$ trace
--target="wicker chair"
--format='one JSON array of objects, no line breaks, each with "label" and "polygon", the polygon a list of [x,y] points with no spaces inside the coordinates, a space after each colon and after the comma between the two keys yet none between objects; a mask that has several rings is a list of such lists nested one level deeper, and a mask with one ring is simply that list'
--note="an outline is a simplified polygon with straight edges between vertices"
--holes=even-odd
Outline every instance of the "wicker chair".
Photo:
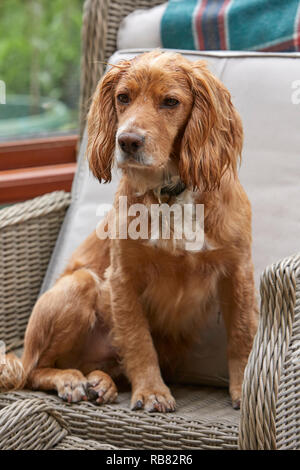
[{"label": "wicker chair", "polygon": [[[0,394],[0,449],[90,449],[137,448],[160,449],[300,449],[300,358],[297,354],[300,338],[300,255],[283,260],[266,269],[261,278],[261,315],[259,327],[245,373],[241,413],[232,411],[225,393],[221,390],[203,387],[190,392],[188,403],[185,398],[187,388],[179,388],[175,394],[186,413],[179,412],[169,415],[150,415],[144,412],[131,412],[127,407],[128,395],[122,394],[119,404],[96,408],[92,403],[65,404],[54,395],[39,392],[23,391]],[[0,211],[0,339],[5,341],[10,350],[21,346],[28,318],[36,299],[63,219],[70,202],[70,195],[63,192],[54,192],[27,202],[15,205]],[[87,0],[84,5],[81,104],[81,130],[83,130],[90,97],[105,67],[102,61],[107,60],[115,50],[117,29],[123,17],[137,8],[147,8],[163,2],[158,0]],[[209,409],[225,409],[221,420],[222,413],[210,416]]]}]

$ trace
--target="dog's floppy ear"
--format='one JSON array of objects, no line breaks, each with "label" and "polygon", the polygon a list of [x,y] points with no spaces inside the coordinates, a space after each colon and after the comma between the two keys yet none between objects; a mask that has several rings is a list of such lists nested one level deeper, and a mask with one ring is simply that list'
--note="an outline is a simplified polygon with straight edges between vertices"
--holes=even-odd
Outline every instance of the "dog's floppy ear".
[{"label": "dog's floppy ear", "polygon": [[90,168],[94,175],[100,181],[111,182],[111,170],[114,154],[116,129],[117,125],[117,119],[114,100],[114,93],[116,84],[122,74],[130,65],[130,61],[123,61],[110,69],[99,82],[93,96],[92,101],[87,120],[88,134],[87,155]]},{"label": "dog's floppy ear", "polygon": [[189,186],[202,191],[210,191],[219,187],[223,175],[229,166],[236,175],[237,164],[241,154],[243,135],[241,120],[231,101],[230,94],[223,84],[210,73],[203,61],[198,61],[185,68],[187,76],[194,99],[193,107],[182,138],[179,168],[182,180]]}]

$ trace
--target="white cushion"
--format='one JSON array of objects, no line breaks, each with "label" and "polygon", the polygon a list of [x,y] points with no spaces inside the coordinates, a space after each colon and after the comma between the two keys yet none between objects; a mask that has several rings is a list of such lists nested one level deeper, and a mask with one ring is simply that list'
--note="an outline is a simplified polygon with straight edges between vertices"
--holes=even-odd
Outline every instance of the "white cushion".
[{"label": "white cushion", "polygon": [[153,48],[162,47],[160,30],[162,18],[167,6],[167,2],[149,9],[139,9],[134,11],[124,18],[120,24],[117,36],[117,50],[135,48],[138,43],[140,48]]},{"label": "white cushion", "polygon": [[[240,177],[252,204],[253,214],[253,251],[256,283],[258,287],[261,272],[268,265],[299,250],[300,218],[299,214],[300,192],[300,105],[295,98],[297,91],[293,86],[300,77],[300,54],[278,54],[222,52],[216,53],[190,52],[183,51],[184,55],[191,60],[205,59],[213,73],[227,86],[231,93],[233,101],[243,120],[245,140]],[[43,285],[42,291],[50,287],[64,267],[69,257],[75,248],[95,227],[99,220],[96,211],[99,203],[112,203],[119,177],[115,174],[112,184],[99,184],[90,173],[84,156],[86,141],[86,134],[82,143],[78,169],[72,191],[73,201],[65,220]],[[199,333],[199,343],[176,375],[181,381],[222,385],[227,382],[226,341],[223,322],[217,311],[206,328]],[[116,52],[108,62],[115,63],[122,59],[132,58],[141,51],[132,50]]]}]

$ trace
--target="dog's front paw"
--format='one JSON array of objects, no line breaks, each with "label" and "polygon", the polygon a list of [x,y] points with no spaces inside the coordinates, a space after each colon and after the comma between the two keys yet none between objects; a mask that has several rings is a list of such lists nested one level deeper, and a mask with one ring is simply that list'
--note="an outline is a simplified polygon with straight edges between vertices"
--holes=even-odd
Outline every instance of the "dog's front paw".
[{"label": "dog's front paw", "polygon": [[169,389],[165,386],[159,386],[161,387],[145,388],[137,388],[133,393],[131,403],[131,410],[137,410],[144,409],[145,411],[152,412],[159,412],[163,413],[168,412],[174,412],[176,408],[176,404],[175,400],[171,394]]}]

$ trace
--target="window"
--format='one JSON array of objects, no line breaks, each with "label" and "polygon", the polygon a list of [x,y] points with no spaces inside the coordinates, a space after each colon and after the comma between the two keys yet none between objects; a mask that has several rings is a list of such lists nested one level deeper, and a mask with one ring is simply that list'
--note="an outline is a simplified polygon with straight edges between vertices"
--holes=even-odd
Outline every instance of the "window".
[{"label": "window", "polygon": [[[40,186],[40,191],[26,191],[13,198],[13,189],[9,194],[8,187],[13,188],[14,172],[19,172],[16,176],[19,184],[28,177],[28,172],[37,172],[34,177],[47,171],[47,166],[52,166],[52,172],[48,169],[54,184],[47,190],[55,190],[55,178],[60,179],[57,189],[70,189],[70,175],[74,170],[67,170],[63,165],[75,164],[78,122],[78,114],[80,75],[81,29],[83,0],[1,0],[0,7],[0,186],[0,203],[26,199],[47,191]],[[65,187],[61,184],[60,170],[65,174],[71,171],[67,178],[69,182]],[[50,150],[56,146],[57,154]],[[20,173],[23,168],[25,173]]]}]

